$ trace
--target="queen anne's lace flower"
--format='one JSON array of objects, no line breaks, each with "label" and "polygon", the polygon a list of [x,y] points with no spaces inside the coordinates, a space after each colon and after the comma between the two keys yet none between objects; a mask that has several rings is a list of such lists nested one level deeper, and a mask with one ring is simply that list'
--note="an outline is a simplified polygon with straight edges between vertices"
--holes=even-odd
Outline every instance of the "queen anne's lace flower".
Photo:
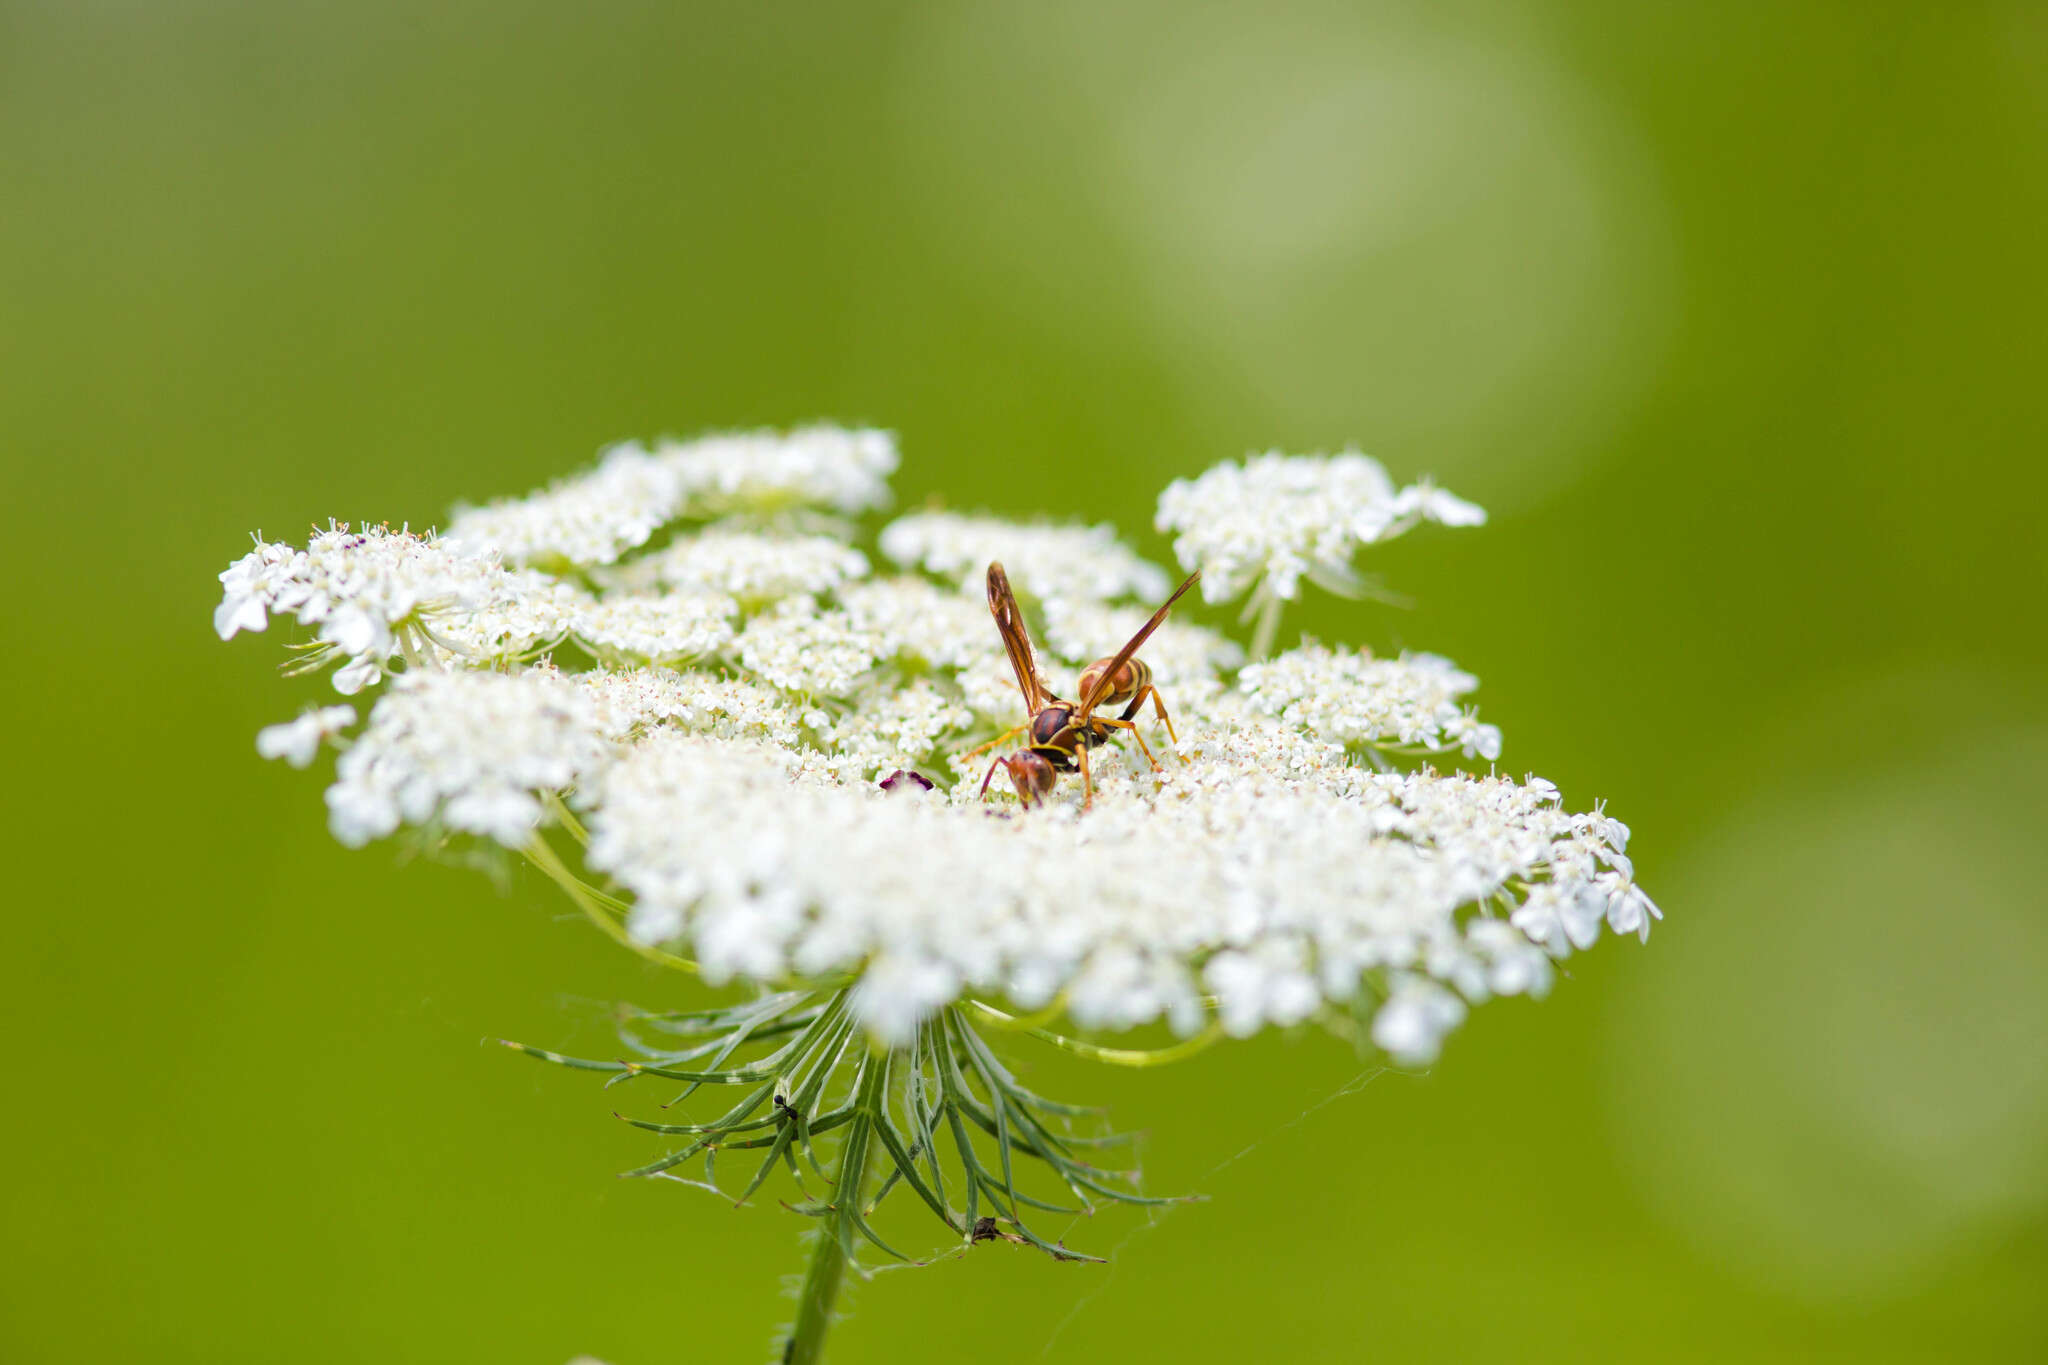
[{"label": "queen anne's lace flower", "polygon": [[738,514],[766,515],[795,507],[819,508],[849,516],[882,507],[889,501],[888,479],[899,463],[893,436],[886,431],[817,425],[784,433],[753,432],[710,435],[685,443],[663,442],[654,457],[675,476],[690,515],[708,517]]},{"label": "queen anne's lace flower", "polygon": [[[1601,811],[1570,813],[1547,781],[1398,767],[1395,760],[1492,761],[1501,738],[1465,705],[1477,681],[1440,659],[1306,645],[1254,664],[1183,605],[1141,651],[1174,718],[1177,749],[1148,705],[1134,716],[1160,771],[1125,737],[1090,752],[1094,800],[1084,811],[1079,773],[1064,774],[1045,808],[1020,811],[1002,776],[980,797],[998,733],[1029,718],[982,596],[987,561],[1001,558],[1025,598],[1041,668],[1064,695],[1085,663],[1116,651],[1172,585],[1101,527],[1026,526],[936,512],[904,517],[882,531],[881,552],[907,572],[877,576],[830,518],[880,506],[895,449],[881,433],[819,429],[614,451],[594,472],[520,501],[462,513],[450,538],[334,527],[302,549],[263,543],[223,574],[222,636],[292,615],[367,683],[403,666],[352,741],[337,738],[354,713],[339,707],[263,731],[259,747],[297,763],[325,740],[343,747],[327,799],[336,836],[354,845],[410,825],[471,835],[552,860],[567,835],[587,839],[582,862],[622,896],[631,937],[692,958],[712,981],[856,976],[850,1006],[876,1038],[898,1044],[935,1010],[968,994],[1063,1010],[1081,1026],[1115,1030],[1160,1021],[1182,1034],[1362,1017],[1374,1043],[1402,1061],[1426,1061],[1473,1004],[1548,990],[1553,962],[1611,932],[1645,934],[1659,911],[1635,885],[1625,827]],[[1398,490],[1372,460],[1350,456],[1229,465],[1167,491],[1160,520],[1218,598],[1258,583],[1274,605],[1307,576],[1348,586],[1352,551],[1424,519],[1470,525],[1478,510],[1425,483]],[[549,654],[600,665],[562,673]]]},{"label": "queen anne's lace flower", "polygon": [[[741,513],[767,518],[794,508],[819,508],[850,515],[884,505],[888,478],[898,461],[892,437],[886,432],[815,426],[782,433],[764,431],[711,436],[687,443],[664,442],[652,453],[635,441],[608,449],[593,469],[524,497],[457,509],[445,538],[469,550],[494,553],[509,562],[547,567],[608,565],[645,543],[663,526],[680,517],[706,518]],[[720,589],[744,597],[737,588]]]},{"label": "queen anne's lace flower", "polygon": [[445,535],[451,543],[499,554],[509,562],[533,564],[597,565],[613,563],[621,554],[646,543],[654,531],[677,515],[684,497],[681,481],[674,470],[633,442],[607,450],[594,469],[520,499],[503,500],[481,507],[458,507]]},{"label": "queen anne's lace flower", "polygon": [[631,668],[570,675],[597,707],[600,733],[610,740],[639,739],[661,727],[729,739],[761,739],[790,748],[801,744],[806,712],[776,690],[745,679],[661,668]]},{"label": "queen anne's lace flower", "polygon": [[821,612],[811,598],[792,598],[749,623],[736,642],[740,660],[749,671],[773,685],[794,692],[832,696],[847,695],[885,651],[884,643],[868,632],[855,629],[844,611]]},{"label": "queen anne's lace flower", "polygon": [[1394,660],[1373,658],[1368,652],[1332,650],[1311,642],[1276,659],[1244,667],[1240,686],[1260,710],[1332,741],[1383,746],[1396,744],[1429,751],[1458,750],[1466,756],[1494,760],[1500,756],[1500,734],[1496,727],[1480,724],[1458,701],[1477,687],[1477,679],[1435,655],[1408,654]]},{"label": "queen anne's lace flower", "polygon": [[446,651],[489,663],[561,634],[573,588],[541,576],[506,572],[491,553],[469,550],[449,540],[382,525],[353,530],[343,522],[313,534],[304,550],[262,541],[220,575],[224,596],[214,615],[217,633],[225,640],[242,630],[263,631],[270,615],[287,615],[314,629],[321,648],[310,651],[302,666],[318,665],[338,656],[349,660],[335,675],[335,687],[347,695],[379,681],[391,660],[408,652],[418,659]]},{"label": "queen anne's lace flower", "polygon": [[549,667],[512,674],[478,671],[425,671],[403,675],[372,709],[367,726],[338,760],[336,781],[327,793],[331,829],[341,842],[353,846],[393,833],[401,824],[424,825],[431,821],[517,848],[531,835],[541,816],[540,794],[574,787],[613,757],[590,697]]},{"label": "queen anne's lace flower", "polygon": [[885,527],[879,541],[884,554],[900,566],[918,568],[961,584],[962,590],[979,601],[983,592],[983,575],[990,559],[1003,563],[1017,591],[1041,602],[1103,602],[1132,597],[1155,601],[1170,591],[1171,583],[1163,571],[1140,558],[1117,540],[1112,527],[1047,524],[1022,525],[993,518],[927,511],[906,516]]},{"label": "queen anne's lace flower", "polygon": [[473,609],[444,609],[422,619],[415,659],[464,666],[505,666],[524,662],[558,644],[570,630],[577,616],[590,607],[590,597],[576,585],[535,570],[502,571],[491,579],[489,597]]},{"label": "queen anne's lace flower", "polygon": [[739,603],[720,592],[666,594],[657,596],[617,595],[583,604],[571,617],[569,629],[577,640],[599,656],[624,656],[642,662],[666,662],[710,656],[728,647],[735,638],[734,622],[739,614]]},{"label": "queen anne's lace flower", "polygon": [[1460,527],[1484,523],[1484,511],[1425,481],[1398,491],[1379,462],[1353,451],[1332,456],[1286,456],[1273,453],[1218,465],[1194,480],[1176,480],[1159,497],[1157,529],[1176,532],[1174,552],[1184,567],[1203,571],[1203,593],[1211,603],[1231,600],[1254,588],[1278,600],[1298,597],[1303,576],[1332,591],[1354,595],[1361,586],[1350,564],[1359,547],[1392,538],[1426,519]]},{"label": "queen anne's lace flower", "polygon": [[1408,974],[1398,974],[1387,1001],[1374,1018],[1371,1033],[1373,1042],[1398,1059],[1426,1059],[1436,1056],[1444,1036],[1464,1019],[1467,1007],[1455,994],[1428,979]]},{"label": "queen anne's lace flower", "polygon": [[626,585],[719,593],[754,606],[796,594],[822,594],[868,574],[867,558],[835,538],[821,535],[776,536],[716,529],[678,539],[668,547],[635,561]]},{"label": "queen anne's lace flower", "polygon": [[854,706],[827,726],[823,736],[846,762],[835,767],[855,778],[873,778],[935,758],[943,738],[964,734],[974,722],[974,713],[928,678],[918,678],[900,687],[876,681],[854,697]]},{"label": "queen anne's lace flower", "polygon": [[380,525],[353,532],[345,522],[314,533],[304,550],[259,540],[253,550],[220,574],[224,594],[213,621],[223,641],[241,630],[264,631],[271,614],[292,615],[346,655],[391,653],[395,627],[425,611],[478,606],[490,596],[486,585],[497,566],[489,559],[464,555],[445,542]]},{"label": "queen anne's lace flower", "polygon": [[294,720],[266,727],[257,733],[256,747],[260,756],[270,759],[283,758],[291,767],[304,768],[310,765],[324,742],[330,740],[355,723],[357,716],[354,707],[344,705],[308,710]]},{"label": "queen anne's lace flower", "polygon": [[[711,976],[818,974],[884,958],[902,972],[1035,1005],[1065,986],[1074,1017],[1091,1026],[1126,1027],[1158,1018],[1192,1029],[1206,989],[1231,1033],[1294,1022],[1357,997],[1374,971],[1445,982],[1467,1001],[1547,989],[1549,958],[1507,921],[1460,911],[1514,898],[1516,885],[1562,875],[1582,836],[1580,820],[1505,780],[1366,772],[1346,765],[1277,774],[1253,760],[1216,758],[1172,774],[1159,793],[1133,763],[1103,755],[1103,792],[1084,820],[1069,806],[1010,820],[987,818],[969,786],[908,801],[822,770],[787,752],[663,735],[635,749],[589,793],[592,864],[635,892],[642,933],[691,943]],[[1391,1029],[1404,1058],[1427,1056],[1448,1012],[1436,1006]],[[753,849],[739,868],[716,850]],[[805,831],[799,854],[778,831]],[[1595,877],[1579,894],[1613,896]]]},{"label": "queen anne's lace flower", "polygon": [[1001,644],[991,627],[987,609],[981,597],[968,598],[914,578],[893,578],[887,580],[849,585],[838,594],[850,626],[882,644],[897,660],[913,668],[959,669],[1004,658]]}]

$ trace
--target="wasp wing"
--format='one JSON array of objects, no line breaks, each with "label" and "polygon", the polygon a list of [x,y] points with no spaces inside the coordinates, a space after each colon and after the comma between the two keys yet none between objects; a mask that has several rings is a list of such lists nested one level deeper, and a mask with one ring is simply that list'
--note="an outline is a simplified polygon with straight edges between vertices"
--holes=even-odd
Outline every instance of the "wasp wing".
[{"label": "wasp wing", "polygon": [[1099,702],[1113,691],[1116,678],[1124,665],[1164,621],[1175,603],[1199,579],[1199,570],[1188,576],[1172,594],[1097,675],[1087,694],[1080,699],[1075,721],[1085,721]]},{"label": "wasp wing", "polygon": [[1027,716],[1034,717],[1043,709],[1050,695],[1050,689],[1037,668],[1026,622],[1001,564],[993,561],[987,571],[988,604],[1025,701]]}]

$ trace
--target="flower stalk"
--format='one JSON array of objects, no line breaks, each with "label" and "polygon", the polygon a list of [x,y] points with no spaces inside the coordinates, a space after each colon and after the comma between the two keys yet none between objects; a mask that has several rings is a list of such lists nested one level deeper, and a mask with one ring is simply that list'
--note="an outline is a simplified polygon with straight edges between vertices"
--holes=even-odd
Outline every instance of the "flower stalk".
[{"label": "flower stalk", "polygon": [[[1098,1109],[1054,1101],[1026,1089],[975,1030],[966,1006],[943,1009],[919,1028],[909,1047],[878,1047],[853,1019],[849,988],[783,990],[717,1010],[623,1013],[618,1037],[635,1059],[575,1058],[507,1040],[505,1045],[554,1065],[609,1074],[609,1085],[665,1079],[685,1087],[661,1107],[672,1110],[708,1087],[735,1087],[745,1096],[718,1116],[692,1123],[619,1116],[642,1131],[684,1139],[674,1151],[624,1174],[630,1177],[681,1179],[678,1168],[701,1159],[704,1178],[684,1182],[731,1196],[718,1180],[717,1161],[738,1156],[756,1163],[736,1199],[748,1202],[778,1169],[787,1173],[800,1195],[784,1207],[818,1221],[782,1359],[787,1363],[819,1360],[848,1273],[860,1274],[863,1246],[899,1263],[926,1264],[995,1240],[1034,1247],[1064,1262],[1099,1259],[1041,1235],[1031,1223],[1039,1213],[1082,1217],[1105,1201],[1152,1207],[1181,1201],[1138,1193],[1136,1170],[1101,1158],[1134,1143],[1133,1135],[1106,1129]],[[946,1228],[953,1249],[917,1261],[894,1248],[874,1226],[878,1212],[898,1189],[905,1189]],[[1174,1059],[1178,1046],[1153,1053],[1102,1048],[1099,1059],[1129,1066]],[[1035,1028],[1048,1042],[1088,1051],[1089,1045]],[[806,1195],[810,1175],[823,1182],[821,1198]],[[1043,1189],[1048,1174],[1066,1197]],[[978,1004],[982,1018],[1009,1017]]]},{"label": "flower stalk", "polygon": [[797,1317],[783,1354],[784,1365],[814,1365],[821,1357],[845,1273],[854,1256],[860,1206],[866,1181],[873,1123],[886,1095],[891,1056],[884,1052],[870,1055],[863,1067],[857,1102],[859,1112],[842,1147],[839,1166],[833,1186],[829,1222],[816,1233],[816,1240],[799,1292]]}]

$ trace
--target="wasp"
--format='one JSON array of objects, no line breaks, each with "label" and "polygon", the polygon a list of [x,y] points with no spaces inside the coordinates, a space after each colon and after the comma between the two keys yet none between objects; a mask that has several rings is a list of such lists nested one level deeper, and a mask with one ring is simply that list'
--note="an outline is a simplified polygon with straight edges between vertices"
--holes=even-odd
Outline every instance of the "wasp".
[{"label": "wasp", "polygon": [[[1024,617],[1000,563],[990,563],[987,575],[988,603],[1026,705],[1028,720],[971,753],[1000,744],[1018,733],[1028,731],[1030,743],[1017,753],[996,758],[984,778],[980,793],[984,798],[997,769],[1004,769],[1024,806],[1040,804],[1054,788],[1059,773],[1079,770],[1084,780],[1084,807],[1093,801],[1088,751],[1106,742],[1116,730],[1130,731],[1154,772],[1160,767],[1133,720],[1148,698],[1175,745],[1178,741],[1164,702],[1152,681],[1151,668],[1135,656],[1138,649],[1164,621],[1175,602],[1199,579],[1199,571],[1190,575],[1116,654],[1088,665],[1077,682],[1078,703],[1058,698],[1039,672]],[[1095,715],[1098,707],[1127,703],[1120,717]]]}]

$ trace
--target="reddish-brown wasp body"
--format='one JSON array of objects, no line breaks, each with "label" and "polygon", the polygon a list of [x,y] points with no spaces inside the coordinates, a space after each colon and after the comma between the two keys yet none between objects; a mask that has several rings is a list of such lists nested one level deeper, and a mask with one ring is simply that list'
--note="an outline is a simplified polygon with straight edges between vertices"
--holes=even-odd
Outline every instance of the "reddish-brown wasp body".
[{"label": "reddish-brown wasp body", "polygon": [[[997,769],[1004,769],[1024,806],[1039,805],[1054,788],[1059,773],[1080,770],[1084,781],[1084,804],[1093,800],[1087,751],[1104,743],[1116,730],[1130,730],[1155,773],[1159,766],[1132,719],[1148,698],[1171,738],[1178,742],[1164,704],[1152,680],[1152,670],[1134,655],[1200,574],[1191,574],[1116,655],[1096,661],[1083,671],[1078,684],[1079,703],[1058,699],[1038,671],[1025,621],[1001,564],[990,563],[987,580],[988,602],[1027,707],[1028,721],[990,742],[997,745],[1021,731],[1028,733],[1028,746],[1014,754],[995,759],[980,789],[984,797]],[[1127,703],[1120,717],[1096,716],[1097,707]]]}]

